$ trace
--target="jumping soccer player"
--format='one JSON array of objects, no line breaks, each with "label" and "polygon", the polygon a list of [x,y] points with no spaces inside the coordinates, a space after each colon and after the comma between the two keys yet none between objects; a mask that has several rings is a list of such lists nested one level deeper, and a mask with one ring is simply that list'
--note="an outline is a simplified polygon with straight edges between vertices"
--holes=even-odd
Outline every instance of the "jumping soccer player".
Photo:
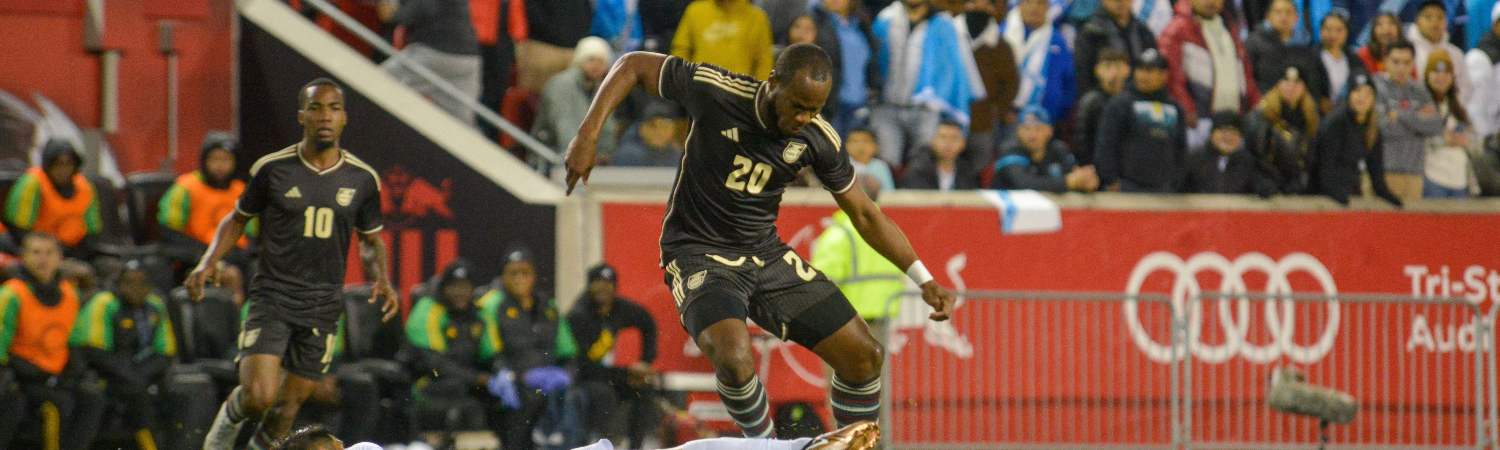
[{"label": "jumping soccer player", "polygon": [[307,83],[299,93],[298,120],[305,130],[301,142],[262,157],[249,169],[251,178],[234,211],[222,220],[206,253],[184,283],[193,299],[202,299],[204,282],[217,282],[221,259],[236,245],[250,218],[260,216],[259,269],[250,286],[250,308],[239,339],[239,384],[221,407],[204,443],[204,450],[230,449],[245,420],[265,415],[260,428],[251,438],[250,448],[263,449],[287,433],[301,405],[330,368],[337,321],[343,312],[342,291],[351,229],[357,230],[361,244],[375,250],[371,304],[381,299],[385,321],[397,314],[397,297],[386,276],[386,248],[378,233],[382,227],[378,173],[338,144],[347,121],[342,88],[332,80],[320,78]]},{"label": "jumping soccer player", "polygon": [[566,161],[569,194],[579,179],[586,183],[595,161],[595,146],[604,121],[635,86],[683,105],[692,120],[685,151],[669,201],[660,242],[661,261],[683,325],[716,369],[718,393],[746,437],[769,437],[773,429],[767,395],[755,371],[746,317],[780,338],[810,348],[834,369],[831,398],[837,426],[878,419],[884,350],[837,287],[779,239],[774,227],[782,192],[803,167],[811,167],[859,232],[875,249],[921,285],[923,300],[935,309],[929,319],[946,321],[953,307],[953,295],[934,281],[899,228],[854,184],[854,173],[832,126],[819,116],[832,86],[830,59],[819,47],[804,44],[787,47],[776,61],[770,80],[763,81],[674,57],[642,52],[629,53],[612,67],[569,149]]}]

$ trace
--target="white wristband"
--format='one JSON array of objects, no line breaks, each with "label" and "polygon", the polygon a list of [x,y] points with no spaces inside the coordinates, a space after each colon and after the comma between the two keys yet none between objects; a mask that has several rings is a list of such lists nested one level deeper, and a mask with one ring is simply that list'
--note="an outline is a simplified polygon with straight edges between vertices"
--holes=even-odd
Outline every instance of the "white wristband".
[{"label": "white wristband", "polygon": [[933,277],[920,260],[917,260],[910,265],[906,270],[906,274],[919,286],[933,280]]}]

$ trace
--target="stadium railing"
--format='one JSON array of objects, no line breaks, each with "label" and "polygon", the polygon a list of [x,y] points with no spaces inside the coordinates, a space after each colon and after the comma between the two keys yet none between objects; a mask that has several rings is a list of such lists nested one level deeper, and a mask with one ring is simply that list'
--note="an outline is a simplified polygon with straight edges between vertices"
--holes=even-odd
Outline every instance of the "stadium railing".
[{"label": "stadium railing", "polygon": [[[890,300],[884,334],[888,349],[883,424],[888,449],[1043,448],[1311,448],[1327,442],[1334,448],[1496,448],[1496,364],[1493,328],[1495,314],[1463,299],[1361,294],[1265,294],[1198,292],[1184,287],[1171,294],[1142,294],[997,291],[963,292],[953,322],[930,322],[918,292],[903,293]],[[1272,373],[1285,367],[1302,371],[1309,385],[1348,393],[1359,407],[1352,423],[1331,425],[1323,437],[1317,418],[1279,412],[1268,406],[1268,386]]]}]

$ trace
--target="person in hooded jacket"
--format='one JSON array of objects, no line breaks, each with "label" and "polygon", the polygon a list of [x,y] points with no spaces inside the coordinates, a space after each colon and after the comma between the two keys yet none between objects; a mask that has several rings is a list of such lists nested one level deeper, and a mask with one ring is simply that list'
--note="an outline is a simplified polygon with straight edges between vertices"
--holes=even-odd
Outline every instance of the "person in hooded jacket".
[{"label": "person in hooded jacket", "polygon": [[[537,276],[531,253],[526,249],[514,248],[507,252],[497,288],[480,298],[477,303],[484,317],[496,320],[500,342],[496,356],[496,366],[519,394],[519,403],[503,414],[501,439],[509,449],[531,450],[540,441],[561,440],[537,427],[546,415],[548,425],[556,425],[562,413],[562,399],[573,382],[572,366],[578,349],[569,325],[557,308],[555,301],[537,292]],[[561,432],[563,427],[556,427],[553,431]]]},{"label": "person in hooded jacket", "polygon": [[499,417],[491,415],[502,406],[515,407],[519,402],[516,392],[503,373],[495,369],[495,358],[500,350],[500,339],[494,318],[485,315],[475,305],[475,290],[472,271],[464,261],[460,260],[449,264],[434,280],[431,293],[418,300],[412,308],[405,325],[406,344],[401,357],[420,378],[413,385],[413,417],[418,430],[441,430],[449,433],[493,428]]},{"label": "person in hooded jacket", "polygon": [[1186,134],[1186,114],[1167,92],[1168,62],[1158,50],[1147,50],[1138,59],[1131,86],[1108,101],[1099,117],[1099,129],[1095,137],[1095,165],[1101,189],[1122,192],[1174,193],[1178,191],[1184,179],[1187,149]]},{"label": "person in hooded jacket", "polygon": [[1262,98],[1255,111],[1249,114],[1247,130],[1248,147],[1259,162],[1263,171],[1271,175],[1277,187],[1277,192],[1286,195],[1296,195],[1305,193],[1307,186],[1310,147],[1318,128],[1319,116],[1316,103],[1309,93],[1302,71],[1296,67],[1286,67],[1282,77]]},{"label": "person in hooded jacket", "polygon": [[[234,210],[235,205],[245,188],[245,182],[234,177],[238,143],[231,134],[220,132],[210,132],[203,138],[198,170],[180,175],[158,202],[157,218],[168,256],[189,263],[195,262],[211,242],[220,221]],[[253,219],[247,227],[247,237],[241,239],[231,259],[238,266],[246,266],[242,250],[248,247],[250,236],[255,236],[258,220]]]},{"label": "person in hooded jacket", "polygon": [[[656,323],[648,311],[636,302],[617,295],[618,273],[611,265],[601,263],[588,270],[586,291],[580,294],[566,318],[583,353],[579,364],[578,385],[588,393],[589,415],[587,423],[591,434],[614,439],[627,435],[630,446],[639,447],[659,418],[654,395],[657,374],[651,366],[658,352]],[[637,360],[624,365],[616,358],[628,329],[638,336]]]},{"label": "person in hooded jacket", "polygon": [[1398,207],[1403,204],[1388,188],[1385,182],[1381,132],[1376,111],[1376,89],[1373,77],[1366,74],[1358,74],[1351,78],[1349,92],[1346,102],[1335,108],[1322,123],[1314,144],[1315,165],[1313,169],[1312,184],[1315,192],[1347,206],[1351,197],[1366,195],[1377,196]]},{"label": "person in hooded jacket", "polygon": [[102,228],[99,202],[93,185],[81,173],[82,157],[68,141],[55,139],[46,143],[43,149],[41,165],[28,169],[17,181],[10,191],[4,207],[4,218],[8,226],[18,232],[41,232],[54,236],[63,245],[67,256],[85,258],[92,253],[92,237],[98,235]]}]

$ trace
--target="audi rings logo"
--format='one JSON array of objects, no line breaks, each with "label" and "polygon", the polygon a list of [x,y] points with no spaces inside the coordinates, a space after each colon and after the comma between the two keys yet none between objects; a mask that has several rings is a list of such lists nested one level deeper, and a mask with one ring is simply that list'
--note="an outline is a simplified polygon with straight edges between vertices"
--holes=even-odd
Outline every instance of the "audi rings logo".
[{"label": "audi rings logo", "polygon": [[1325,295],[1335,295],[1337,291],[1333,278],[1325,266],[1314,257],[1304,253],[1291,253],[1277,261],[1261,253],[1247,253],[1231,261],[1218,253],[1210,252],[1198,253],[1185,260],[1170,252],[1154,252],[1141,259],[1132,271],[1126,285],[1126,294],[1131,296],[1124,305],[1125,318],[1133,343],[1151,360],[1163,363],[1172,361],[1173,352],[1170,345],[1157,342],[1142,325],[1135,296],[1150,275],[1163,271],[1172,275],[1171,300],[1174,309],[1186,325],[1188,346],[1194,359],[1211,364],[1223,363],[1237,356],[1256,364],[1270,363],[1284,357],[1298,363],[1313,363],[1325,357],[1334,345],[1340,322],[1340,308],[1337,302],[1327,302],[1327,320],[1311,345],[1302,345],[1294,338],[1295,320],[1293,304],[1290,300],[1262,301],[1264,326],[1271,337],[1267,343],[1250,342],[1248,338],[1253,318],[1250,300],[1219,301],[1217,316],[1225,337],[1223,343],[1204,343],[1199,339],[1204,323],[1202,302],[1196,301],[1203,289],[1197,279],[1198,274],[1209,272],[1221,274],[1222,279],[1216,291],[1230,293],[1249,292],[1243,277],[1246,273],[1261,272],[1268,277],[1263,293],[1272,295],[1293,293],[1288,275],[1301,272],[1313,277]]}]

